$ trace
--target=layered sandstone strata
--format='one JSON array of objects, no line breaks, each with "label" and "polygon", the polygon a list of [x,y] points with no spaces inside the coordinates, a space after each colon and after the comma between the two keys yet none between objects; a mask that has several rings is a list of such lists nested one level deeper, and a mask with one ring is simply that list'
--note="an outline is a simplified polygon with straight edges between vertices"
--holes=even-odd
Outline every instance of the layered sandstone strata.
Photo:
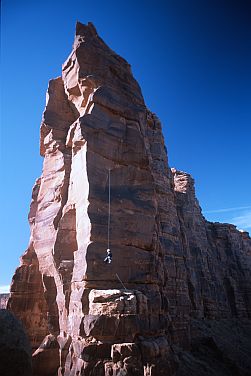
[{"label": "layered sandstone strata", "polygon": [[[247,233],[240,233],[233,225],[208,223],[203,216],[194,192],[193,180],[188,174],[169,168],[160,122],[146,107],[139,87],[132,75],[130,65],[107,46],[98,35],[92,24],[84,25],[77,23],[75,39],[72,52],[63,66],[62,76],[50,81],[47,96],[47,101],[41,126],[41,154],[44,158],[43,172],[33,189],[29,219],[31,230],[30,243],[13,278],[9,307],[23,322],[28,332],[34,351],[33,357],[34,375],[114,375],[172,375],[176,364],[171,344],[188,347],[190,343],[190,322],[192,317],[215,319],[235,317],[244,318],[250,317],[250,288],[249,279],[251,241]],[[110,233],[113,262],[108,265],[103,262],[107,247],[108,189],[109,171],[111,182],[111,220]]]}]

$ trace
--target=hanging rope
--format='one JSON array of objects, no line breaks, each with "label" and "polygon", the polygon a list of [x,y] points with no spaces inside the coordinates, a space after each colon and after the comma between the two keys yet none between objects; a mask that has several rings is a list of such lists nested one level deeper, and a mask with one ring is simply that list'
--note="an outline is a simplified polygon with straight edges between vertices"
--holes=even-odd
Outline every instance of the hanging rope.
[{"label": "hanging rope", "polygon": [[[107,234],[107,255],[103,261],[109,264],[112,262],[112,254],[110,248],[110,231],[111,213],[111,169],[109,169],[108,172],[108,215]],[[127,291],[127,289],[120,278],[118,274],[116,273],[115,275],[121,284],[124,290]]]},{"label": "hanging rope", "polygon": [[104,260],[105,263],[110,264],[111,264],[112,260],[112,253],[110,249],[110,228],[111,210],[111,203],[110,182],[110,168],[108,171],[108,216],[107,233],[107,254]]},{"label": "hanging rope", "polygon": [[126,292],[127,290],[127,289],[120,278],[118,274],[116,272],[116,276],[119,281],[123,287]]},{"label": "hanging rope", "polygon": [[108,175],[108,221],[107,238],[107,249],[110,249],[110,227],[111,211],[111,200],[110,183],[110,171],[111,171],[109,168]]}]

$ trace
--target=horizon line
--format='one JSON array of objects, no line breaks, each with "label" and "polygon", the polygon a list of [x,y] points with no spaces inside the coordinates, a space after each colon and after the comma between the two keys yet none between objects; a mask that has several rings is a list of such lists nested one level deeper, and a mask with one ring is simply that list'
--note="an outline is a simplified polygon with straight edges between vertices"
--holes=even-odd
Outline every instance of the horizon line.
[{"label": "horizon line", "polygon": [[202,209],[203,213],[215,213],[228,212],[240,210],[251,209],[251,206],[242,206],[240,207],[235,207],[220,209],[209,210],[203,211]]}]

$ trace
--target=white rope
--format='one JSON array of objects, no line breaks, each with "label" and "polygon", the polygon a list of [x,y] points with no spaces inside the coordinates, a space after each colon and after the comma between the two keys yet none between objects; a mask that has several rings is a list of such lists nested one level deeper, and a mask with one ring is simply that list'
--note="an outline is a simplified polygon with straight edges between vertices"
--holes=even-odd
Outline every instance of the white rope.
[{"label": "white rope", "polygon": [[108,221],[107,238],[107,249],[110,249],[110,227],[111,211],[111,201],[110,184],[110,170],[109,168],[108,179]]}]

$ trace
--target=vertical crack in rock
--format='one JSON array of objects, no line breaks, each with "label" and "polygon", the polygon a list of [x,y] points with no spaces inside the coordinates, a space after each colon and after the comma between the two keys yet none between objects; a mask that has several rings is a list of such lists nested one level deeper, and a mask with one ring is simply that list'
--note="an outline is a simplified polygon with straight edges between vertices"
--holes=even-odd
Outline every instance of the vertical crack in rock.
[{"label": "vertical crack in rock", "polygon": [[[185,349],[194,348],[195,326],[207,336],[206,320],[210,320],[213,334],[218,331],[216,320],[229,320],[234,317],[241,321],[251,317],[250,261],[251,241],[247,233],[240,232],[232,225],[207,222],[203,216],[194,189],[194,180],[189,174],[170,168],[159,119],[146,108],[139,85],[133,77],[130,65],[105,44],[92,24],[84,25],[77,23],[73,50],[62,68],[62,76],[49,81],[46,105],[40,129],[40,152],[44,159],[42,176],[37,180],[33,189],[29,218],[31,234],[28,250],[22,257],[13,279],[8,307],[23,321],[32,344],[34,376],[61,376],[94,375],[107,376],[113,374],[147,376],[174,375],[180,359],[192,360],[192,355],[184,355],[177,345]],[[111,180],[111,204],[110,245],[113,255],[112,263],[108,265],[103,262],[107,247],[108,201],[108,179],[109,169]],[[206,344],[218,343],[215,337]],[[178,371],[177,376],[182,376],[182,366]]]}]

